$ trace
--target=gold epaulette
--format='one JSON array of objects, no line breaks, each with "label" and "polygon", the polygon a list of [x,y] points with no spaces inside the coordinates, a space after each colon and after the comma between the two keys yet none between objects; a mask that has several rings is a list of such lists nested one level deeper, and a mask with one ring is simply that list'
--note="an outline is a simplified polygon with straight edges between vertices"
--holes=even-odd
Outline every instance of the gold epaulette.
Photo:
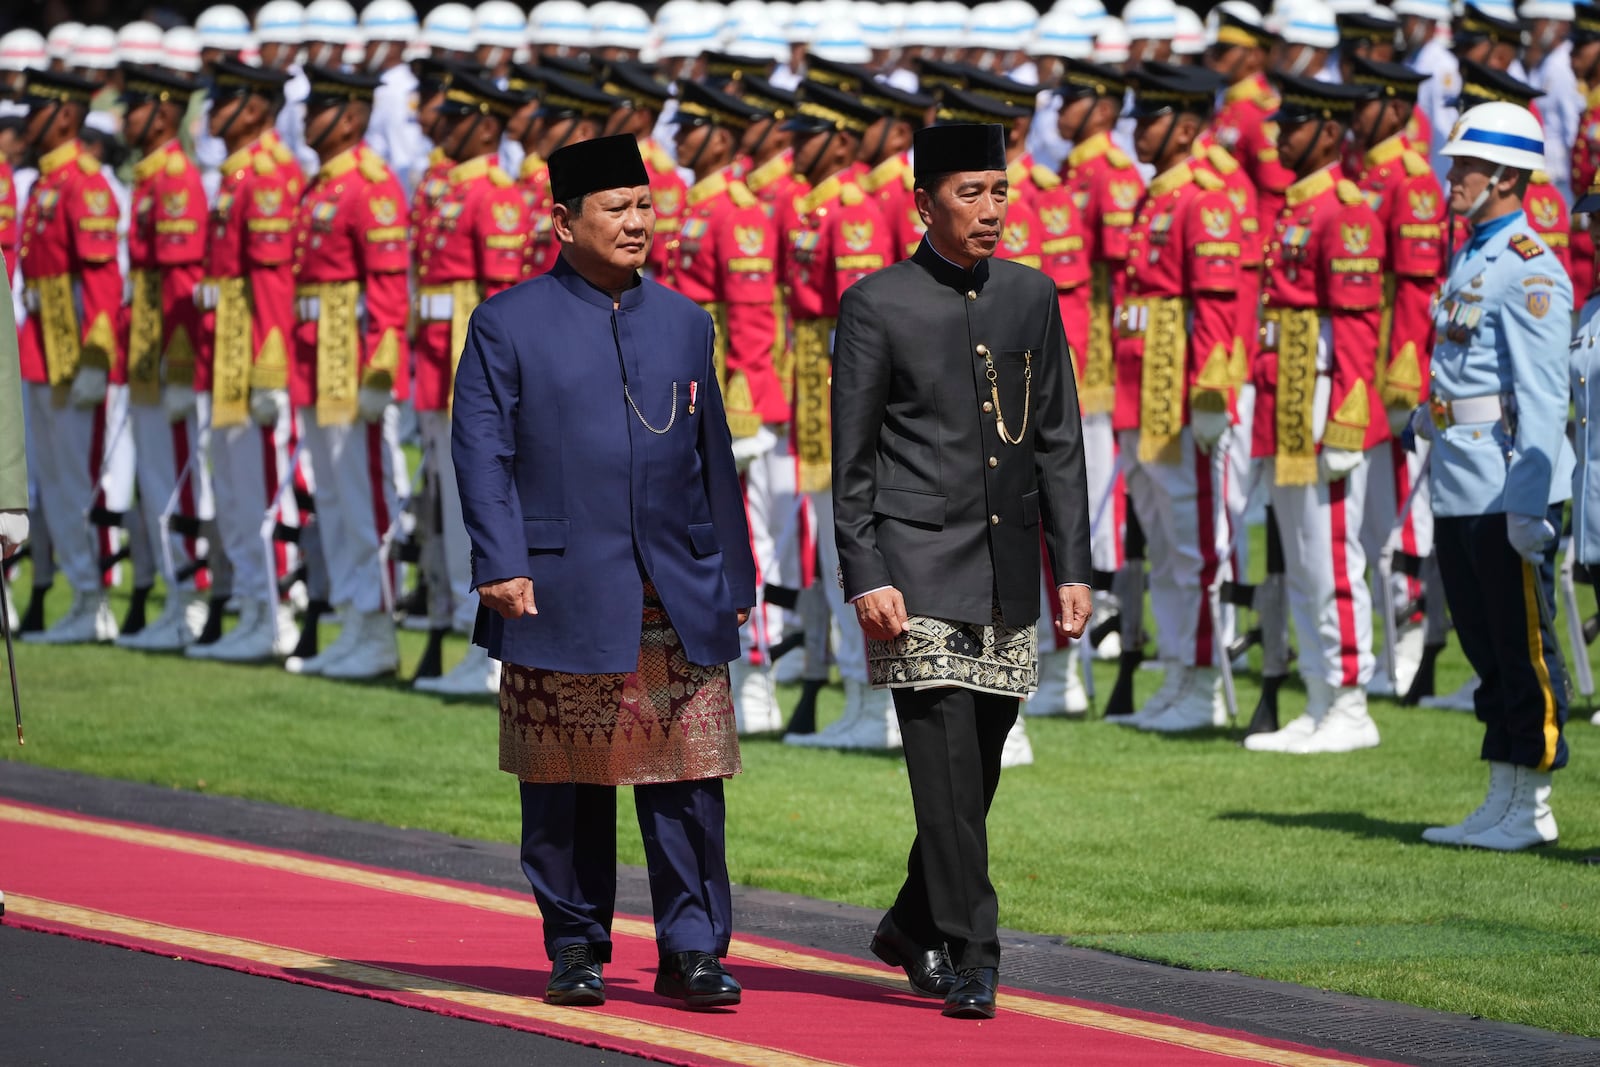
[{"label": "gold epaulette", "polygon": [[1539,169],[1531,172],[1530,177],[1530,184],[1539,185],[1550,185],[1551,181],[1546,171]]},{"label": "gold epaulette", "polygon": [[1226,188],[1226,183],[1218,176],[1207,170],[1196,170],[1193,175],[1194,181],[1203,189],[1207,191],[1218,191]]},{"label": "gold epaulette", "polygon": [[168,151],[165,163],[165,173],[170,177],[178,177],[185,173],[187,160],[182,152],[174,149]]},{"label": "gold epaulette", "polygon": [[287,165],[296,160],[292,151],[280,141],[274,138],[270,148],[273,159],[280,165]]},{"label": "gold epaulette", "polygon": [[273,153],[266,150],[258,150],[253,154],[252,161],[253,168],[258,175],[265,176],[273,174],[278,166]]},{"label": "gold epaulette", "polygon": [[1353,182],[1347,179],[1339,179],[1336,188],[1336,197],[1342,203],[1348,205],[1365,202],[1365,198],[1358,186]]},{"label": "gold epaulette", "polygon": [[388,168],[380,157],[369,149],[363,149],[360,154],[358,166],[361,173],[366,180],[375,183],[384,181],[389,175]]},{"label": "gold epaulette", "polygon": [[101,164],[99,160],[86,152],[82,152],[76,158],[76,162],[82,172],[88,175],[96,175],[101,169]]},{"label": "gold epaulette", "polygon": [[675,172],[676,165],[672,158],[657,144],[652,143],[651,160],[652,167],[658,172],[665,173]]},{"label": "gold epaulette", "polygon": [[840,193],[840,202],[846,206],[856,206],[864,202],[866,196],[859,187],[851,182],[842,186]]},{"label": "gold epaulette", "polygon": [[511,176],[498,165],[489,167],[487,174],[489,181],[498,188],[506,188],[515,184]]},{"label": "gold epaulette", "polygon": [[1221,174],[1231,174],[1238,170],[1239,164],[1225,148],[1218,144],[1213,143],[1207,147],[1205,158],[1210,165]]},{"label": "gold epaulette", "polygon": [[1414,177],[1431,173],[1432,169],[1424,158],[1414,150],[1408,149],[1402,154],[1403,166],[1408,176]]},{"label": "gold epaulette", "polygon": [[1124,152],[1114,145],[1109,145],[1104,156],[1112,166],[1118,169],[1129,169],[1133,166],[1133,162]]},{"label": "gold epaulette", "polygon": [[915,174],[913,169],[908,167],[903,172],[901,177],[906,191],[912,191],[915,187]]},{"label": "gold epaulette", "polygon": [[755,196],[742,181],[735,180],[729,182],[727,189],[730,198],[737,207],[744,209],[754,206],[759,202]]},{"label": "gold epaulette", "polygon": [[1061,184],[1061,180],[1057,174],[1040,164],[1034,164],[1030,170],[1030,176],[1033,182],[1042,190],[1054,189]]}]

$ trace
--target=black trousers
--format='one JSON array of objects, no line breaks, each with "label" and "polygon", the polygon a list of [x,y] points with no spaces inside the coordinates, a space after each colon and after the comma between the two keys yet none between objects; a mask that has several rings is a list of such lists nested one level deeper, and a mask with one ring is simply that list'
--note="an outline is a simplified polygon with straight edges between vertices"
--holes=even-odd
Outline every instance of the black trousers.
[{"label": "black trousers", "polygon": [[911,787],[917,834],[909,853],[906,878],[891,911],[895,924],[909,937],[925,946],[946,945],[957,969],[999,966],[998,899],[989,878],[986,816],[998,785],[1003,744],[1018,714],[1021,700],[955,687],[919,690],[895,689],[893,694]]},{"label": "black trousers", "polygon": [[[1568,754],[1563,732],[1568,713],[1567,682],[1558,659],[1559,639],[1552,625],[1541,622],[1535,583],[1543,588],[1545,603],[1554,608],[1554,542],[1536,567],[1527,563],[1508,545],[1504,513],[1479,516],[1435,518],[1435,545],[1449,611],[1464,652],[1482,682],[1475,696],[1476,716],[1486,727],[1480,758],[1548,771],[1566,766]],[[1561,529],[1561,505],[1556,505],[1548,516],[1553,528]]]},{"label": "black trousers", "polygon": [[[552,958],[568,944],[594,944],[601,960],[609,963],[616,892],[616,787],[572,784],[521,784],[522,830],[521,861],[541,911],[546,952]],[[713,779],[633,786],[635,806],[647,863],[658,948],[662,956],[685,951],[704,951],[720,957],[727,955],[732,927],[731,893],[726,863],[723,780]]]}]

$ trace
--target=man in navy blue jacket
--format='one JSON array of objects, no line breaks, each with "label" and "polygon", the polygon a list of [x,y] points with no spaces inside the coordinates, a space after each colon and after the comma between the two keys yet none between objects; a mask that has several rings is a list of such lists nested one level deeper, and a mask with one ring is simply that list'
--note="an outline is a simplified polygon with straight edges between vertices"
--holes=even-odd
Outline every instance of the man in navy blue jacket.
[{"label": "man in navy blue jacket", "polygon": [[523,818],[522,862],[540,906],[553,973],[545,997],[556,1004],[602,1004],[615,892],[615,786],[632,784],[650,875],[661,964],[654,988],[695,1008],[737,1004],[741,986],[721,967],[731,933],[731,904],[725,858],[722,779],[741,769],[726,663],[740,654],[738,630],[755,601],[754,570],[740,488],[712,359],[713,319],[692,302],[640,276],[654,224],[648,178],[633,137],[613,137],[568,146],[550,156],[554,229],[564,249],[552,271],[491,298],[473,313],[456,380],[451,443],[481,606],[474,640],[502,663],[500,766],[520,778]]}]

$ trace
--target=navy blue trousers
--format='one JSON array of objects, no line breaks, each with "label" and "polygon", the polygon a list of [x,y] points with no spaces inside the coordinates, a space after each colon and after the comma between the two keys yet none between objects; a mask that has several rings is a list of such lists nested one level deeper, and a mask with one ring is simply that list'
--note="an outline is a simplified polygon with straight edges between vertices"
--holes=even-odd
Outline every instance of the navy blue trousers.
[{"label": "navy blue trousers", "polygon": [[[1554,566],[1557,544],[1551,543],[1537,567],[1527,563],[1508,544],[1504,512],[1480,516],[1436,517],[1434,534],[1438,561],[1451,618],[1466,656],[1482,682],[1475,696],[1476,716],[1486,728],[1480,758],[1546,771],[1565,767],[1569,755],[1563,733],[1568,712],[1567,681],[1558,658],[1559,644],[1552,620],[1541,622],[1535,583],[1543,587],[1545,603],[1554,608]],[[1551,507],[1548,517],[1553,528],[1560,530],[1562,506]]]},{"label": "navy blue trousers", "polygon": [[[545,949],[552,960],[564,946],[586,943],[594,945],[601,961],[609,963],[616,892],[616,787],[572,784],[521,784],[520,789],[523,826],[521,861],[543,917]],[[732,912],[724,833],[725,811],[722,778],[633,786],[635,806],[646,857],[659,953],[663,956],[683,951],[704,951],[720,957],[726,955],[731,937]]]}]

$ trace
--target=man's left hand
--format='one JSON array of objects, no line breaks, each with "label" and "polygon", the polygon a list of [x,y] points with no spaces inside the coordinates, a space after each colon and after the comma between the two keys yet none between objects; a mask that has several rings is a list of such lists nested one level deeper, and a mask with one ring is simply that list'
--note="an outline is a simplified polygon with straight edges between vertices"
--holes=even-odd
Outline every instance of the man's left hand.
[{"label": "man's left hand", "polygon": [[24,509],[8,510],[0,511],[0,558],[9,559],[29,538],[30,523],[28,510]]},{"label": "man's left hand", "polygon": [[749,619],[751,614],[751,609],[740,609],[737,614],[739,626],[743,626]]},{"label": "man's left hand", "polygon": [[1092,613],[1092,601],[1091,588],[1086,585],[1063,585],[1058,587],[1058,598],[1063,627],[1068,636],[1075,639],[1082,636]]}]

